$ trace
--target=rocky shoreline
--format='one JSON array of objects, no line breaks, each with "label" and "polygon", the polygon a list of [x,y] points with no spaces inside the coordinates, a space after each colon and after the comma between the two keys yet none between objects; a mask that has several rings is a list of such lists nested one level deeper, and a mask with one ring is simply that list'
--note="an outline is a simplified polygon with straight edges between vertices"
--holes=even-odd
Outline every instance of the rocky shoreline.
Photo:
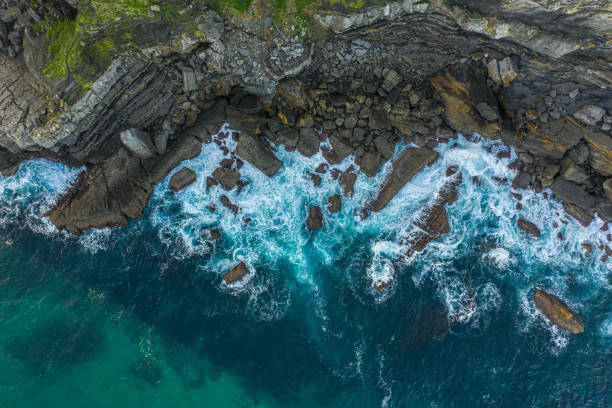
[{"label": "rocky shoreline", "polygon": [[[76,234],[87,229],[126,224],[130,218],[140,218],[154,187],[184,160],[199,155],[202,143],[216,143],[233,155],[232,163],[221,163],[209,180],[227,190],[241,187],[239,167],[246,160],[271,178],[283,164],[275,157],[272,145],[282,145],[309,157],[321,149],[328,164],[336,164],[352,154],[358,166],[336,175],[345,199],[351,198],[357,170],[372,178],[391,157],[399,140],[417,145],[393,162],[393,173],[366,211],[379,211],[416,172],[437,158],[431,149],[454,138],[457,132],[498,139],[517,150],[519,159],[510,166],[520,171],[512,183],[514,190],[550,188],[569,214],[586,226],[596,216],[608,223],[612,218],[612,71],[610,67],[612,26],[598,14],[611,15],[609,3],[598,0],[599,14],[577,5],[565,8],[522,8],[515,2],[501,2],[497,10],[477,1],[471,14],[462,1],[388,3],[385,7],[365,5],[363,10],[320,7],[311,13],[311,26],[299,35],[251,9],[239,19],[235,14],[222,15],[196,2],[181,3],[176,15],[189,18],[165,21],[160,15],[167,5],[151,5],[143,15],[76,29],[80,41],[104,41],[103,30],[133,33],[136,40],[122,45],[115,40],[112,60],[93,69],[65,60],[66,78],[53,78],[49,70],[58,34],[53,22],[76,21],[93,7],[86,1],[42,1],[35,4],[13,0],[0,1],[0,169],[5,176],[15,171],[21,162],[39,157],[62,162],[72,167],[86,166],[86,171],[46,214],[57,227]],[[321,228],[320,209],[311,209],[308,225]],[[225,121],[239,133],[213,138]],[[193,181],[193,174],[173,183],[177,189]],[[238,214],[239,209],[227,198],[222,204]],[[330,198],[330,206],[341,207],[340,197]],[[138,27],[129,31],[122,21]],[[90,84],[80,83],[89,74]],[[546,24],[561,19],[562,25]],[[148,38],[137,34],[149,30]]]}]

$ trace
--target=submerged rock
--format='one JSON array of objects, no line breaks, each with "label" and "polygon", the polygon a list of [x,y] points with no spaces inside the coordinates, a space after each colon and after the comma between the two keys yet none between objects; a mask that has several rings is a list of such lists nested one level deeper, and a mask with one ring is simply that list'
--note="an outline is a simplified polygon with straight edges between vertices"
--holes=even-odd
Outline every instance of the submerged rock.
[{"label": "submerged rock", "polygon": [[309,212],[309,216],[307,220],[307,226],[310,230],[323,228],[322,227],[322,215],[321,208],[318,206],[314,206],[310,208]]},{"label": "submerged rock", "polygon": [[192,170],[186,167],[185,167],[173,175],[170,180],[170,189],[177,192],[196,181],[196,173]]},{"label": "submerged rock", "polygon": [[224,274],[223,278],[226,284],[231,284],[242,280],[251,272],[247,266],[244,262],[240,262],[226,273]]},{"label": "submerged rock", "polygon": [[533,299],[537,307],[547,319],[560,328],[575,334],[584,332],[584,325],[580,318],[562,302],[559,298],[554,295],[537,288],[534,294]]},{"label": "submerged rock", "polygon": [[526,233],[534,237],[539,238],[541,233],[540,232],[539,228],[533,223],[529,221],[523,219],[519,219],[518,222],[518,226]]},{"label": "submerged rock", "polygon": [[334,212],[338,212],[341,210],[342,204],[340,195],[336,194],[327,198],[328,204],[328,210],[333,213]]}]

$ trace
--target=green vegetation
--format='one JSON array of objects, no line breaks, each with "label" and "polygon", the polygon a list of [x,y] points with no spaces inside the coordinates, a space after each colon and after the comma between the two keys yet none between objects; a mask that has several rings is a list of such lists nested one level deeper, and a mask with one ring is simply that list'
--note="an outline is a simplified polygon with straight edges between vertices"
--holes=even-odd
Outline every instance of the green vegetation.
[{"label": "green vegetation", "polygon": [[332,4],[341,4],[349,8],[359,8],[363,7],[366,3],[366,1],[364,0],[330,0],[331,5]]}]

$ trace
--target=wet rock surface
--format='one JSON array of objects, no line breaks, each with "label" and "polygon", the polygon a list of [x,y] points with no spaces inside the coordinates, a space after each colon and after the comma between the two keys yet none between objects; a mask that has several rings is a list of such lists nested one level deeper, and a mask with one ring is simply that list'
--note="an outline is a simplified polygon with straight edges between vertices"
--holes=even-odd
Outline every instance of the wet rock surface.
[{"label": "wet rock surface", "polygon": [[562,329],[574,334],[578,334],[584,332],[584,325],[580,318],[571,310],[567,306],[567,305],[554,295],[547,292],[539,288],[537,288],[534,294],[533,299],[537,307],[544,316],[554,324]]},{"label": "wet rock surface", "polygon": [[247,266],[244,262],[240,262],[223,275],[223,279],[225,283],[229,285],[241,281],[251,272]]},{"label": "wet rock surface", "polygon": [[[604,181],[612,176],[612,102],[608,96],[612,70],[607,62],[609,27],[604,16],[573,2],[536,19],[531,11],[504,0],[504,8],[513,11],[490,18],[493,9],[472,4],[484,17],[469,16],[457,1],[451,4],[406,2],[339,12],[316,10],[312,17],[331,32],[319,40],[286,38],[283,50],[257,36],[258,24],[246,28],[234,20],[232,29],[212,10],[193,11],[203,37],[195,40],[175,26],[168,37],[150,36],[141,53],[117,53],[109,64],[97,71],[88,90],[82,90],[70,71],[63,80],[51,79],[41,71],[50,57],[44,53],[45,35],[27,28],[57,18],[73,19],[83,5],[58,1],[33,4],[17,1],[0,5],[4,28],[0,35],[0,172],[12,174],[22,161],[38,157],[61,161],[71,166],[87,165],[87,182],[74,183],[83,189],[73,205],[82,202],[80,210],[51,218],[61,228],[70,223],[69,217],[90,218],[91,222],[74,221],[80,227],[103,225],[101,214],[106,212],[109,225],[117,225],[140,213],[154,181],[170,163],[168,152],[184,134],[207,144],[225,120],[238,132],[236,155],[272,177],[282,165],[273,152],[281,144],[309,157],[317,153],[321,144],[324,158],[334,165],[352,154],[361,172],[372,178],[393,155],[396,144],[405,135],[418,146],[432,149],[458,132],[502,140],[517,150],[521,172],[513,181],[514,188],[552,188],[571,214],[584,223],[595,214],[606,220],[612,218],[612,202]],[[138,175],[139,188],[123,189],[118,184],[96,185],[125,171],[110,168],[120,160],[122,169]],[[404,175],[396,176],[373,206],[383,208]],[[338,180],[346,197],[352,195],[355,172],[345,172]],[[157,24],[143,19],[142,24],[156,34]],[[584,23],[594,36],[584,39]],[[85,205],[83,201],[95,198],[98,202]],[[234,177],[222,187],[232,186]]]},{"label": "wet rock surface", "polygon": [[196,181],[196,173],[192,170],[188,168],[183,168],[173,175],[170,180],[170,186],[171,190],[177,192]]},{"label": "wet rock surface", "polygon": [[321,229],[323,224],[323,218],[321,208],[318,206],[314,206],[309,208],[309,215],[307,219],[307,226],[309,230]]}]

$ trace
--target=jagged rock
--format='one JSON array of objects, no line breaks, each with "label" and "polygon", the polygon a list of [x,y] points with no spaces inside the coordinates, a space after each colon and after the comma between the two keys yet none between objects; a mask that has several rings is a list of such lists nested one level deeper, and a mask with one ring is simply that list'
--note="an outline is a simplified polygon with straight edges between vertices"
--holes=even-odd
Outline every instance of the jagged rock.
[{"label": "jagged rock", "polygon": [[598,122],[600,122],[605,114],[605,109],[597,106],[591,105],[586,105],[572,114],[577,119],[589,125],[594,126]]},{"label": "jagged rock", "polygon": [[584,332],[584,326],[580,318],[570,309],[559,298],[554,295],[537,288],[533,298],[536,306],[548,320],[560,328],[575,334]]},{"label": "jagged rock", "polygon": [[609,178],[605,180],[602,186],[603,186],[603,190],[608,200],[612,201],[612,178]]},{"label": "jagged rock", "polygon": [[284,100],[291,109],[306,109],[306,104],[307,98],[304,92],[302,83],[296,80],[285,80],[278,83],[277,88],[278,93],[280,97]]},{"label": "jagged rock", "polygon": [[373,177],[377,174],[380,169],[380,154],[376,151],[367,151],[361,159],[360,166],[360,170],[369,177]]},{"label": "jagged rock", "polygon": [[341,187],[342,192],[345,197],[352,197],[354,193],[354,184],[358,175],[347,171],[343,171],[340,175],[338,179],[339,186]]},{"label": "jagged rock", "polygon": [[215,180],[220,184],[222,188],[229,191],[236,186],[240,178],[240,173],[232,169],[223,167],[219,167],[214,171],[212,175]]},{"label": "jagged rock", "polygon": [[366,209],[377,212],[381,211],[402,188],[408,181],[424,168],[430,165],[438,159],[438,153],[426,148],[415,148],[407,147],[393,162],[391,171],[383,183],[375,199],[366,206]]},{"label": "jagged rock", "polygon": [[518,70],[516,65],[511,57],[507,57],[500,61],[499,62],[499,72],[501,80],[504,86],[508,86],[514,79],[518,74]]},{"label": "jagged rock", "polygon": [[581,184],[585,182],[589,177],[581,166],[579,166],[573,162],[570,162],[566,168],[562,172],[562,177],[565,179],[574,183]]},{"label": "jagged rock", "polygon": [[533,223],[529,221],[523,219],[519,219],[518,222],[518,226],[526,233],[534,237],[539,238],[541,233],[540,232],[539,228]]},{"label": "jagged rock", "polygon": [[307,225],[308,229],[312,230],[315,229],[321,229],[322,227],[322,215],[321,208],[318,206],[312,206],[314,207],[310,207],[309,214],[307,221]]},{"label": "jagged rock", "polygon": [[314,130],[310,128],[301,128],[300,131],[300,135],[299,140],[297,146],[297,150],[303,155],[307,157],[311,157],[319,151],[319,147],[320,141],[318,134]]},{"label": "jagged rock", "polygon": [[393,155],[395,148],[393,143],[389,142],[388,138],[384,134],[379,136],[374,139],[374,143],[378,151],[386,160],[390,159]]},{"label": "jagged rock", "polygon": [[591,165],[595,170],[608,177],[612,176],[612,137],[609,136],[600,132],[588,130],[584,132],[584,137],[588,143],[591,156]]},{"label": "jagged rock", "polygon": [[[563,208],[565,211],[567,213],[578,221],[583,227],[588,227],[592,221],[594,217],[594,209],[586,209],[565,201],[563,201]],[[604,213],[600,213],[600,217],[601,215]],[[598,208],[598,213],[600,210]]]},{"label": "jagged rock", "polygon": [[251,272],[247,266],[244,262],[240,262],[226,273],[224,274],[223,278],[226,284],[229,285],[233,283],[238,282],[244,279]]},{"label": "jagged rock", "polygon": [[526,189],[529,185],[531,181],[531,176],[528,172],[524,171],[520,171],[514,178],[512,182],[512,187],[518,189]]},{"label": "jagged rock", "polygon": [[344,142],[338,135],[333,135],[329,140],[333,150],[323,150],[323,154],[326,160],[331,164],[338,164],[351,154],[351,147]]},{"label": "jagged rock", "polygon": [[192,170],[186,167],[185,167],[173,175],[170,180],[170,189],[177,192],[196,181],[196,173]]},{"label": "jagged rock", "polygon": [[484,121],[474,107],[483,102],[494,110],[497,116],[497,98],[485,83],[487,74],[483,67],[467,64],[453,64],[429,78],[430,82],[442,97],[445,109],[446,122],[459,132],[467,135],[477,133],[489,139],[500,139],[501,128],[498,122]]},{"label": "jagged rock", "polygon": [[488,73],[490,78],[494,81],[494,83],[501,85],[502,81],[499,70],[499,65],[497,60],[495,59],[491,59],[487,64]]},{"label": "jagged rock", "polygon": [[558,198],[585,209],[594,209],[597,201],[595,197],[589,194],[579,186],[566,180],[560,176],[552,185],[552,190]]},{"label": "jagged rock", "polygon": [[281,161],[277,159],[275,155],[269,150],[259,138],[243,132],[240,135],[237,147],[236,148],[236,154],[242,159],[252,164],[268,176],[271,177],[279,170],[282,165]]},{"label": "jagged rock", "polygon": [[127,149],[138,157],[145,158],[153,157],[157,149],[154,146],[148,133],[137,129],[131,128],[133,129],[128,129],[120,133],[120,140]]},{"label": "jagged rock", "polygon": [[184,91],[187,93],[195,92],[199,89],[197,81],[195,72],[191,69],[184,69],[182,75],[183,73],[183,77]]},{"label": "jagged rock", "polygon": [[563,118],[543,124],[535,125],[527,123],[527,131],[519,136],[509,140],[510,144],[523,148],[536,155],[558,160],[562,158],[568,150],[575,146],[580,141],[583,136],[583,131],[575,122],[566,118]]},{"label": "jagged rock", "polygon": [[314,186],[317,187],[321,184],[321,178],[319,175],[309,172],[307,172],[307,174],[311,180]]},{"label": "jagged rock", "polygon": [[390,70],[387,74],[384,81],[382,85],[382,88],[388,93],[392,91],[401,81],[402,79],[399,74],[395,71],[394,70]]},{"label": "jagged rock", "polygon": [[485,103],[481,102],[476,105],[476,109],[479,114],[485,119],[492,122],[497,120],[498,116],[497,112],[495,110]]},{"label": "jagged rock", "polygon": [[328,210],[333,213],[334,212],[338,212],[341,210],[342,204],[340,195],[336,194],[327,198],[328,204]]},{"label": "jagged rock", "polygon": [[237,214],[239,210],[239,207],[231,202],[227,196],[223,195],[220,198],[222,205],[229,209],[235,214]]}]

